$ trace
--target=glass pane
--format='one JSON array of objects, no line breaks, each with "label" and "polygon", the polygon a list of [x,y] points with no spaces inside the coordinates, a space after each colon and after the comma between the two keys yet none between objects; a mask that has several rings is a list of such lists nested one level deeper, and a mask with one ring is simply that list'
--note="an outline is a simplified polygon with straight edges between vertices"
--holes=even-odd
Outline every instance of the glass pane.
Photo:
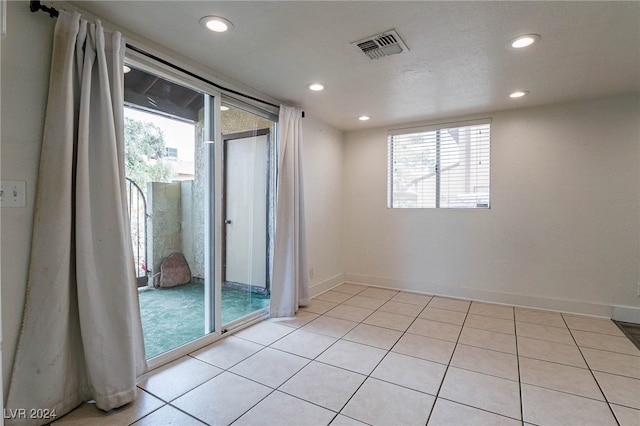
[{"label": "glass pane", "polygon": [[221,113],[221,122],[223,137],[224,163],[224,244],[222,289],[222,325],[227,324],[268,306],[269,302],[273,232],[274,175],[271,167],[275,150],[273,145],[275,125],[273,121],[236,107],[229,105],[223,105]]},{"label": "glass pane", "polygon": [[440,185],[440,208],[489,208],[489,124],[484,124],[441,130],[440,148],[441,176]]},{"label": "glass pane", "polygon": [[437,162],[435,132],[430,133],[421,133],[393,136],[389,138],[389,173],[392,179],[390,208],[428,208],[436,207],[436,166]]},{"label": "glass pane", "polygon": [[436,129],[422,132],[390,135],[388,141],[388,168],[388,204],[390,208],[489,208],[490,148],[490,123],[481,124],[451,128]]},{"label": "glass pane", "polygon": [[208,284],[205,273],[205,229],[206,207],[204,203],[206,171],[203,136],[204,118],[204,94],[139,69],[132,68],[125,76],[125,155],[132,234],[138,283],[140,306],[147,358],[151,358],[201,337],[211,331],[205,325],[204,289]]}]

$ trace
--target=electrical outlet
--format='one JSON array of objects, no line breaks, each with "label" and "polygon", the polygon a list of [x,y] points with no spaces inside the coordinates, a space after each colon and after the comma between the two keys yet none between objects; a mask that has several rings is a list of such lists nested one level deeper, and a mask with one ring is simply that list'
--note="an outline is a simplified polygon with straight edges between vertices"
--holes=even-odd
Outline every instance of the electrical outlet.
[{"label": "electrical outlet", "polygon": [[640,283],[638,283],[637,286],[637,296],[640,297]]},{"label": "electrical outlet", "polygon": [[0,183],[0,207],[26,207],[26,181],[16,181],[2,180]]},{"label": "electrical outlet", "polygon": [[309,269],[309,278],[312,279],[314,278],[314,269],[312,265]]}]

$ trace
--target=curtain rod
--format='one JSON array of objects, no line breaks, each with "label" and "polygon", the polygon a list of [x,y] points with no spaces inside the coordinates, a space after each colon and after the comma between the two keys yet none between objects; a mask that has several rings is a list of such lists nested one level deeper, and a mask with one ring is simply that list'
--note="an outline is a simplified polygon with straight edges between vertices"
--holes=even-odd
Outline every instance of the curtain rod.
[{"label": "curtain rod", "polygon": [[[215,87],[223,91],[274,107],[279,109],[279,105],[274,104],[269,102],[240,92],[220,85],[172,63],[127,43],[125,47],[150,58],[174,69],[190,76]],[[30,0],[30,8],[31,12],[43,11],[49,14],[51,18],[58,17],[59,13],[55,8],[42,5],[39,0]],[[304,111],[302,111],[302,118],[305,116]]]},{"label": "curtain rod", "polygon": [[225,92],[239,96],[277,108],[280,106],[269,102],[243,93],[235,90],[224,87],[201,76],[174,64],[157,56],[147,52],[137,47],[131,45],[127,43],[126,46],[128,49],[132,50],[171,68],[190,76],[215,87]]}]

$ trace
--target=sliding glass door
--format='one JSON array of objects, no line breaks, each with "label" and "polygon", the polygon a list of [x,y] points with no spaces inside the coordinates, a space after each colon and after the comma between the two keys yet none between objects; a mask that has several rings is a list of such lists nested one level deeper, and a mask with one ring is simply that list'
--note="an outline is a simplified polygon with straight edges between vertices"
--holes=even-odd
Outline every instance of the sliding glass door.
[{"label": "sliding glass door", "polygon": [[273,210],[275,178],[273,171],[274,137],[275,123],[272,118],[260,115],[226,102],[221,106],[222,149],[224,177],[223,184],[223,210],[224,220],[222,254],[222,277],[221,322],[225,328],[269,306],[270,292],[271,259],[273,236]]},{"label": "sliding glass door", "polygon": [[125,76],[125,153],[127,188],[139,299],[146,353],[151,365],[155,366],[191,351],[250,321],[266,316],[269,303],[275,196],[275,117],[229,99],[222,103],[220,95],[206,88],[185,83],[178,75],[134,60]]},{"label": "sliding glass door", "polygon": [[138,278],[139,300],[147,358],[152,358],[203,337],[215,330],[213,310],[213,252],[211,233],[213,229],[212,181],[213,177],[212,146],[206,143],[205,136],[213,133],[212,106],[214,97],[143,69],[132,67],[125,75],[125,157],[132,235],[135,257],[135,270]]}]

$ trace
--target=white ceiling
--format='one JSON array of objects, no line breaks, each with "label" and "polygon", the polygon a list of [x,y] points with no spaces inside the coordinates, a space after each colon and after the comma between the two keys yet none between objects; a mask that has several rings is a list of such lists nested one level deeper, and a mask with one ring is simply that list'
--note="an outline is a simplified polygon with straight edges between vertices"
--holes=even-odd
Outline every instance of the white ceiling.
[{"label": "white ceiling", "polygon": [[[436,119],[603,96],[640,90],[640,2],[496,2],[352,1],[83,1],[74,3],[83,9],[153,41],[277,99],[303,108],[310,114],[342,130],[396,125],[413,121]],[[358,55],[348,43],[395,28],[410,49],[408,53],[369,61]],[[199,19],[206,15],[224,16],[234,23],[234,30],[225,34],[211,33],[200,26]],[[541,34],[542,40],[530,48],[517,51],[507,47],[507,42],[515,36],[527,33]],[[316,81],[326,83],[326,91],[311,93],[305,85]],[[517,89],[529,90],[531,95],[517,100],[510,99],[507,94]],[[356,119],[361,114],[371,115],[370,122],[361,122]]]}]

